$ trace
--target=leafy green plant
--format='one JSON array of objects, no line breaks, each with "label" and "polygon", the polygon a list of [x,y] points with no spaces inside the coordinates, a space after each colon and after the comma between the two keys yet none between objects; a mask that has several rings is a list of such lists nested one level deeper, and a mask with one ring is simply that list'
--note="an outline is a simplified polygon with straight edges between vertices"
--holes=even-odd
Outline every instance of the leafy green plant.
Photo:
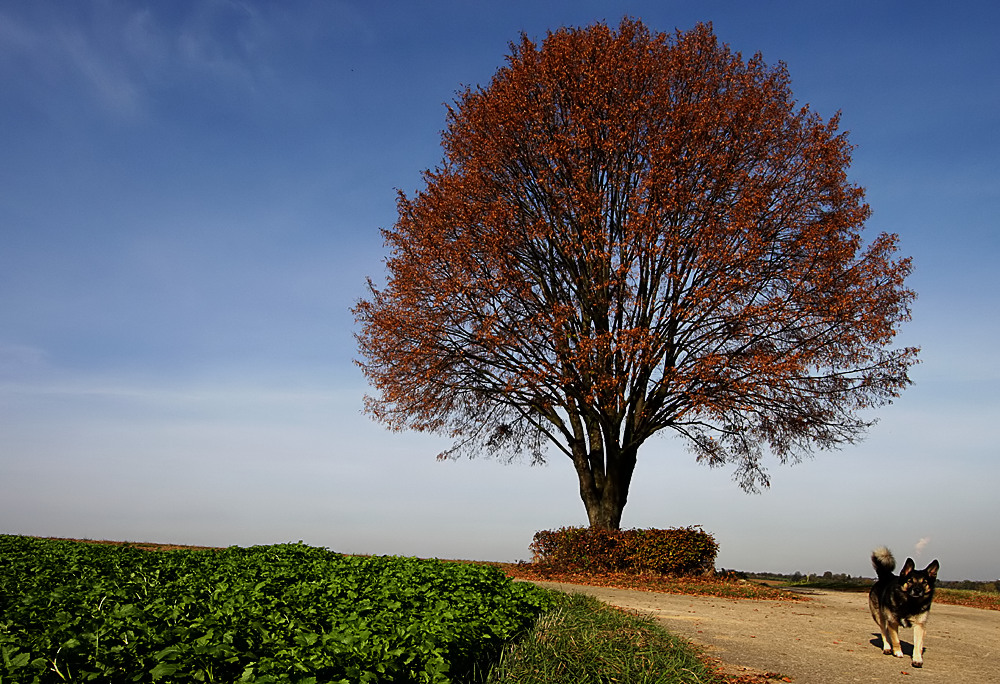
[{"label": "leafy green plant", "polygon": [[524,583],[515,583],[493,567],[394,557],[351,557],[300,544],[190,551],[150,552],[128,547],[103,546],[0,535],[0,684],[31,682],[227,682],[312,684],[318,682],[446,682],[461,680],[499,654],[503,646],[530,627],[549,602],[548,594]]}]

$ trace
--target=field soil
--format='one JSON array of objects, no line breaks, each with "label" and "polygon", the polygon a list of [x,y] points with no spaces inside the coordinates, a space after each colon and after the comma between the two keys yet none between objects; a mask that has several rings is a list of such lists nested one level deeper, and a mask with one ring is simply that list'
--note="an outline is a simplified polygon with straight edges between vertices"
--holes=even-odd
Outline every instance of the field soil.
[{"label": "field soil", "polygon": [[[1000,611],[987,610],[934,603],[928,623],[923,668],[912,668],[909,657],[899,659],[881,654],[879,632],[867,608],[867,593],[802,589],[803,601],[738,600],[538,581],[539,586],[593,595],[605,603],[654,617],[665,629],[702,647],[706,655],[721,662],[729,675],[775,673],[773,680],[809,684],[881,683],[897,681],[951,684],[983,684],[1000,682]],[[900,635],[906,654],[912,653],[912,630],[903,628]]]}]

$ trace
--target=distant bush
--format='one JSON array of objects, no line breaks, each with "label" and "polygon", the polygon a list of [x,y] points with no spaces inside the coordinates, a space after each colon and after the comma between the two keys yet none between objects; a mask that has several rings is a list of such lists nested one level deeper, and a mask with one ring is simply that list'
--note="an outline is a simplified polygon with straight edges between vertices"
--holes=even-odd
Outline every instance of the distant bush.
[{"label": "distant bush", "polygon": [[535,562],[560,570],[603,572],[650,573],[669,575],[703,574],[713,571],[718,545],[713,536],[697,527],[662,529],[633,529],[613,531],[576,527],[566,527],[555,530],[545,530],[537,532],[530,547]]}]

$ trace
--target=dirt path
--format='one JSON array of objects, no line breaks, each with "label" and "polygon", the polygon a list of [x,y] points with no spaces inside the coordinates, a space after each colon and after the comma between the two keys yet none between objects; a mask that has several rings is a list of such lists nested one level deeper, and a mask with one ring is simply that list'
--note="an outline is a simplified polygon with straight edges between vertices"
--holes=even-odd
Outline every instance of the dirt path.
[{"label": "dirt path", "polygon": [[[739,673],[741,667],[783,674],[797,684],[836,684],[905,681],[950,684],[1000,684],[1000,612],[935,603],[932,610],[925,641],[924,668],[912,668],[910,658],[898,659],[881,654],[879,633],[869,613],[866,593],[810,591],[807,602],[736,600],[542,582],[541,586],[590,594],[607,603],[652,615],[669,631],[704,647],[706,652]],[[900,630],[905,652],[912,653],[910,629]]]}]

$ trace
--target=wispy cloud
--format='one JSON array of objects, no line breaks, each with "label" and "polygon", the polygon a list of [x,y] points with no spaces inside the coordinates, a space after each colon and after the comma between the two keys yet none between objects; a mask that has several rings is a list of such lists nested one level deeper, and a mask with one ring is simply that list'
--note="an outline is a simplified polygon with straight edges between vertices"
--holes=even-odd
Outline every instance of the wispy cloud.
[{"label": "wispy cloud", "polygon": [[[6,396],[9,401],[16,396],[57,398],[64,401],[85,398],[109,402],[127,402],[144,405],[153,409],[171,409],[181,406],[216,409],[221,412],[237,411],[248,408],[266,410],[303,405],[316,405],[334,402],[342,406],[353,403],[360,407],[361,388],[331,390],[318,384],[308,385],[288,380],[284,383],[264,381],[244,382],[223,378],[200,378],[191,380],[144,382],[139,378],[129,377],[73,376],[61,372],[48,380],[35,376],[28,382],[0,378],[0,397]],[[43,358],[42,351],[26,348],[0,346],[0,369]]]},{"label": "wispy cloud", "polygon": [[268,33],[267,24],[250,9],[230,2],[196,3],[190,12],[178,13],[176,4],[141,6],[114,2],[78,5],[74,12],[23,11],[19,16],[8,10],[0,12],[0,55],[19,67],[16,71],[10,66],[4,80],[16,80],[39,96],[75,83],[75,90],[109,114],[123,119],[140,115],[149,104],[151,92],[195,76],[240,89],[252,88],[265,60],[262,56]]},{"label": "wispy cloud", "polygon": [[256,71],[263,66],[260,58],[267,42],[266,22],[249,6],[231,2],[212,2],[201,4],[198,11],[187,18],[173,39],[177,57],[187,67],[219,79],[251,87],[256,79]]},{"label": "wispy cloud", "polygon": [[27,17],[14,16],[9,12],[0,15],[0,52],[10,66],[4,81],[13,82],[40,97],[62,89],[66,84],[75,84],[75,96],[84,94],[103,109],[116,115],[133,116],[139,106],[140,83],[127,61],[111,56],[117,53],[116,34],[104,20],[86,23],[74,22],[60,14],[36,12]]},{"label": "wispy cloud", "polygon": [[0,341],[0,379],[36,373],[46,365],[46,354],[42,349],[22,344],[6,344]]},{"label": "wispy cloud", "polygon": [[129,117],[134,116],[139,110],[141,101],[142,87],[141,81],[128,63],[111,59],[97,46],[90,36],[78,31],[61,30],[52,42],[65,52],[66,60],[97,100],[107,109],[113,113]]}]

